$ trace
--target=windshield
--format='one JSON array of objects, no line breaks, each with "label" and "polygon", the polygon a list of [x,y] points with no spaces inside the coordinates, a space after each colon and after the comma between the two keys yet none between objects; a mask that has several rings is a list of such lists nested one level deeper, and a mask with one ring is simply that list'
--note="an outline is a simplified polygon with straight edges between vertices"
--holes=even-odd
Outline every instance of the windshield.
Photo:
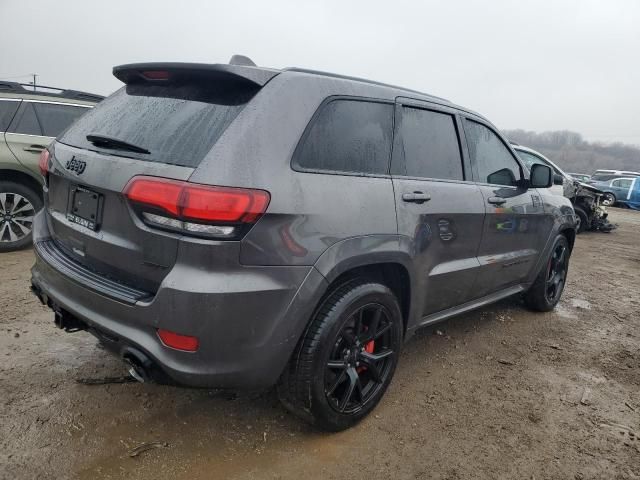
[{"label": "windshield", "polygon": [[516,152],[529,171],[534,164],[539,164],[551,167],[555,174],[564,176],[562,172],[553,165],[538,156],[528,152],[517,149],[515,149]]},{"label": "windshield", "polygon": [[[256,90],[221,88],[214,85],[180,85],[162,86],[146,85],[127,85],[102,102],[75,124],[60,138],[60,142],[72,146],[144,160],[191,167],[196,167],[254,94]],[[105,142],[97,144],[88,140],[86,135],[106,137],[139,147],[150,154],[113,149]]]}]

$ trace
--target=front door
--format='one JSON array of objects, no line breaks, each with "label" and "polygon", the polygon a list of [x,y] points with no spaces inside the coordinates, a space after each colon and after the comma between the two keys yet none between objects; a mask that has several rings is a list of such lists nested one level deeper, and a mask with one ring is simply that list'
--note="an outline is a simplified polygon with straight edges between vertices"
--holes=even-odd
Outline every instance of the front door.
[{"label": "front door", "polygon": [[527,189],[523,180],[525,171],[507,144],[490,126],[478,119],[464,118],[464,131],[471,164],[478,187],[481,191],[486,212],[478,256],[480,270],[473,290],[476,298],[522,283],[529,276],[546,244],[553,220],[550,215],[545,214],[543,202],[539,193],[534,189]]},{"label": "front door", "polygon": [[420,302],[419,308],[423,317],[463,303],[471,298],[479,264],[476,257],[485,212],[483,198],[478,187],[471,179],[471,173],[463,158],[460,140],[458,133],[459,125],[454,112],[443,107],[407,100],[399,103],[396,108],[396,131],[391,169],[395,194],[399,234],[408,242],[413,258],[415,284],[414,301]]}]

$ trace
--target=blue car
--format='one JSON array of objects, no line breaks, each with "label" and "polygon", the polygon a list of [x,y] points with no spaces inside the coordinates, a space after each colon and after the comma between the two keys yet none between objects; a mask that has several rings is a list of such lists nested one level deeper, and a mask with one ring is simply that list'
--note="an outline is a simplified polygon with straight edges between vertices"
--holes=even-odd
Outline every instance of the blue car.
[{"label": "blue car", "polygon": [[626,178],[616,178],[603,181],[595,181],[589,182],[590,184],[604,192],[602,204],[608,206],[618,203],[627,205],[630,191],[634,182],[635,178],[624,177]]}]

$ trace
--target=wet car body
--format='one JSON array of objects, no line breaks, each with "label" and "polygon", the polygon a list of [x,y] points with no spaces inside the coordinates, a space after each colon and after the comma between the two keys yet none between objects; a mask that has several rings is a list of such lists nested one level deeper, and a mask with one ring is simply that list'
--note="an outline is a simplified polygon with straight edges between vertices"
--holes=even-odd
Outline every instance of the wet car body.
[{"label": "wet car body", "polygon": [[[242,65],[136,64],[114,68],[114,74],[127,84],[52,145],[43,169],[47,178],[44,211],[36,217],[34,232],[36,263],[32,270],[32,285],[39,298],[56,312],[56,321],[62,329],[88,329],[112,350],[133,364],[136,376],[198,387],[258,388],[275,385],[302,342],[320,305],[339,286],[365,276],[383,284],[375,295],[394,295],[402,315],[401,336],[407,340],[416,329],[514,294],[527,292],[548,264],[558,237],[564,237],[567,263],[575,232],[575,216],[569,200],[538,187],[492,124],[479,115],[440,98],[364,80],[298,69],[274,70]],[[411,166],[398,142],[412,142],[407,125],[418,115],[434,117],[449,129],[457,179],[437,179],[408,174]],[[339,144],[342,132],[374,137],[378,143],[368,144],[367,159],[351,171],[336,171],[333,166],[309,166],[304,155],[307,142],[322,140],[333,131]],[[201,192],[263,201],[261,209],[230,219],[215,211],[216,218],[197,217],[208,206],[197,202]],[[121,127],[132,116],[161,112],[166,103],[176,122],[171,143],[157,131],[173,125],[160,121],[152,129],[136,119],[143,133]],[[202,150],[183,123],[195,117],[217,126],[216,138]],[[509,166],[480,176],[479,148],[499,148]],[[363,110],[367,122],[354,130],[350,112]],[[374,352],[373,340],[361,346],[362,356]],[[143,202],[133,193],[140,184],[140,195],[154,195]],[[359,358],[357,351],[348,350],[346,358]],[[154,185],[166,195],[144,189]],[[176,203],[168,203],[177,188]],[[324,124],[323,115],[335,115]],[[537,170],[547,176],[548,166]],[[187,125],[197,131],[199,122]]]}]

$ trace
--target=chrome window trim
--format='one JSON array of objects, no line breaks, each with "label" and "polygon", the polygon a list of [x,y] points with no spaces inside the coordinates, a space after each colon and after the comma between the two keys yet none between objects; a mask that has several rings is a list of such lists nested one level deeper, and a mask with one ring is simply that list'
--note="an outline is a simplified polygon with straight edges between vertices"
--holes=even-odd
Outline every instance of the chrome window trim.
[{"label": "chrome window trim", "polygon": [[60,102],[43,100],[27,99],[23,99],[24,102],[35,103],[51,104],[58,105],[63,105],[76,107],[87,108],[92,108],[92,106],[65,102]]}]

